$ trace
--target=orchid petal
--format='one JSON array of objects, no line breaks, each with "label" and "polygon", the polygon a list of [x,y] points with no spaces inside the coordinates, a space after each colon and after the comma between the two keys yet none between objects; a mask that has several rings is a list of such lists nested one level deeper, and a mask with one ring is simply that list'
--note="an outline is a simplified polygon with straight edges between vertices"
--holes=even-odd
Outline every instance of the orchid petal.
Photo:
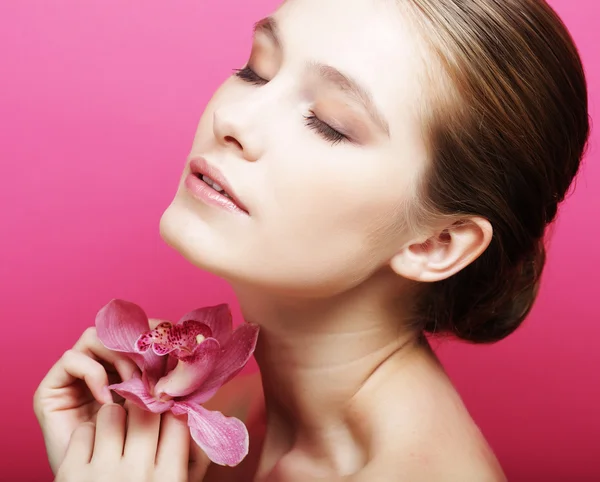
[{"label": "orchid petal", "polygon": [[247,363],[255,350],[259,329],[257,325],[245,323],[238,326],[231,336],[227,344],[222,348],[220,357],[212,372],[208,378],[197,391],[192,393],[182,400],[186,402],[203,403],[210,399],[222,385],[226,383],[239,373]]},{"label": "orchid petal", "polygon": [[181,397],[180,401],[187,403],[192,403],[203,404],[210,400],[218,392],[222,385],[212,384],[206,387],[202,386],[199,389],[185,397]]},{"label": "orchid petal", "polygon": [[143,409],[156,413],[162,413],[171,409],[174,404],[173,400],[164,401],[158,400],[152,396],[143,380],[139,377],[135,377],[119,384],[110,385],[109,389],[113,390],[122,397],[134,403]]},{"label": "orchid petal", "polygon": [[211,337],[217,339],[222,346],[226,343],[232,331],[232,315],[228,305],[226,304],[221,304],[219,305],[197,309],[188,313],[181,318],[178,324],[188,320],[192,320],[200,322],[208,326],[211,331]]},{"label": "orchid petal", "polygon": [[111,301],[100,310],[97,315],[95,321],[98,337],[105,346],[114,351],[130,353],[135,351],[135,344],[138,337],[149,329],[148,318],[142,308],[135,304],[127,301],[115,299]]},{"label": "orchid petal", "polygon": [[114,351],[127,353],[130,358],[137,364],[140,369],[145,369],[154,373],[160,373],[164,368],[164,361],[151,352],[141,355],[135,352],[136,341],[143,333],[149,330],[148,318],[142,308],[135,304],[124,300],[115,299],[111,301],[98,312],[95,322],[98,337],[105,347]]},{"label": "orchid petal", "polygon": [[187,413],[191,436],[212,462],[221,465],[234,466],[239,464],[247,454],[249,449],[249,437],[248,432],[243,422],[236,418],[224,416],[221,412],[207,410],[198,404],[182,403],[176,403],[172,410],[174,414],[179,415]]},{"label": "orchid petal", "polygon": [[172,397],[181,397],[189,394],[197,390],[203,383],[211,373],[215,364],[219,359],[221,349],[218,341],[213,338],[208,338],[198,345],[194,352],[189,356],[180,358],[175,368],[157,382],[154,392],[159,398],[164,394]]}]

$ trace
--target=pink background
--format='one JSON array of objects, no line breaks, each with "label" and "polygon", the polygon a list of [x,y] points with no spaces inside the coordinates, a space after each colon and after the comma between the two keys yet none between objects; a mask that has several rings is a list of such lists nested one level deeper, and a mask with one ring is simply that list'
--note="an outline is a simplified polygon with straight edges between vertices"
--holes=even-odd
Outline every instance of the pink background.
[{"label": "pink background", "polygon": [[[171,199],[201,110],[218,84],[247,58],[252,23],[273,9],[277,0],[162,1],[81,0],[17,0],[0,2],[0,310],[2,320],[0,442],[0,481],[10,482],[51,480],[42,442],[31,408],[32,392],[49,367],[93,321],[98,308],[115,296],[139,302],[153,317],[175,318],[192,307],[224,301],[235,302],[228,288],[220,281],[194,269],[161,242],[157,229],[159,217]],[[600,312],[597,306],[600,289],[599,211],[600,205],[599,131],[595,132],[579,187],[563,209],[555,234],[540,300],[526,325],[509,339],[492,347],[474,347],[445,342],[437,348],[482,430],[492,444],[512,481],[600,481]],[[600,3],[596,0],[556,0],[552,2],[573,32],[586,64],[591,94],[591,115],[600,116]]]}]

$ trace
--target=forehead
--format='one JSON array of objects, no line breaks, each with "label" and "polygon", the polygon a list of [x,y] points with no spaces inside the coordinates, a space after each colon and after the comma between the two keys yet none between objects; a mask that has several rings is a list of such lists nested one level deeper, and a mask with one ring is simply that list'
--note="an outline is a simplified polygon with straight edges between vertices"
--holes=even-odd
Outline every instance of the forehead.
[{"label": "forehead", "polygon": [[316,61],[336,68],[355,79],[369,91],[375,102],[388,120],[392,133],[399,128],[405,129],[408,116],[415,118],[422,93],[423,48],[421,40],[405,11],[399,7],[396,0],[287,0],[272,16],[277,22],[284,55],[284,62],[301,65],[306,62]]}]

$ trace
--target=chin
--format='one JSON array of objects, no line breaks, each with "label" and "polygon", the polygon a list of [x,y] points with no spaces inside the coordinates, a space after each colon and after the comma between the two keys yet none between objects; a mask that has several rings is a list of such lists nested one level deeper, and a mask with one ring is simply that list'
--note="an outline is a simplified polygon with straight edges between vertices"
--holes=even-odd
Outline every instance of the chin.
[{"label": "chin", "polygon": [[223,259],[225,252],[222,238],[215,231],[197,212],[184,201],[176,197],[162,215],[160,221],[160,234],[165,243],[174,249],[192,264],[201,269],[222,277],[226,275],[226,270],[222,269],[227,265],[227,260]]}]

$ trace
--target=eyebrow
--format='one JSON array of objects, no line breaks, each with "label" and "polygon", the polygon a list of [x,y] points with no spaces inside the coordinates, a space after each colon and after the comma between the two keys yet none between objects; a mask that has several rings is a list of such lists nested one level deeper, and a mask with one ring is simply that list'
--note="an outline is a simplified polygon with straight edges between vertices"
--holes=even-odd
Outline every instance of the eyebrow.
[{"label": "eyebrow", "polygon": [[[348,75],[331,66],[318,62],[308,62],[308,69],[316,73],[322,81],[333,85],[345,92],[360,103],[376,125],[385,132],[388,137],[390,136],[389,124],[377,107],[369,91],[365,88],[357,81]],[[282,46],[278,25],[273,17],[268,17],[256,23],[254,27],[254,33],[260,32],[268,36],[280,50]]]}]

